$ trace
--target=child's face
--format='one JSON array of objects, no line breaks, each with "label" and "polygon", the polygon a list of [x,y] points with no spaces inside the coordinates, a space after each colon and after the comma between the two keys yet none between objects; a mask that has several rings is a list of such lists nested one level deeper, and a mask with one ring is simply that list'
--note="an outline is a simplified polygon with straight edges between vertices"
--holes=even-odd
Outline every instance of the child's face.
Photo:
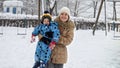
[{"label": "child's face", "polygon": [[49,25],[49,19],[45,18],[43,21],[43,24],[45,24]]}]

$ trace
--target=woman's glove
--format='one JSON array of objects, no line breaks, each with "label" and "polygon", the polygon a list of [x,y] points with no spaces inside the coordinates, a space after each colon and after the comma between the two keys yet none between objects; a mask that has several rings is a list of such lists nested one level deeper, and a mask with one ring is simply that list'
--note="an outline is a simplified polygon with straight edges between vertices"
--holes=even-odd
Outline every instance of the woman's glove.
[{"label": "woman's glove", "polygon": [[51,39],[44,37],[43,37],[39,40],[41,41],[48,45],[50,44],[51,40]]},{"label": "woman's glove", "polygon": [[55,42],[53,41],[52,41],[49,46],[51,50],[53,50],[55,46]]}]

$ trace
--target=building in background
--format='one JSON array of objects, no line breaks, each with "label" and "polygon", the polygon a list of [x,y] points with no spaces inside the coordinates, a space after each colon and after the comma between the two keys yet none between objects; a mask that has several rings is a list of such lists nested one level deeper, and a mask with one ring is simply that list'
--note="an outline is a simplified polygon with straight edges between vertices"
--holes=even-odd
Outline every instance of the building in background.
[{"label": "building in background", "polygon": [[23,2],[21,1],[4,1],[3,4],[3,12],[6,13],[21,14],[23,13],[22,7],[23,9]]}]

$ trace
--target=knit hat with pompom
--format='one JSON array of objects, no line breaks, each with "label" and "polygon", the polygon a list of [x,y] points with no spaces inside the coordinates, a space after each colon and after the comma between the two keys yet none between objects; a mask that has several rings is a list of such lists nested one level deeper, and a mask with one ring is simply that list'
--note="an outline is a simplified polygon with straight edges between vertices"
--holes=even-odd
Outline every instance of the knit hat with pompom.
[{"label": "knit hat with pompom", "polygon": [[41,20],[41,23],[43,23],[44,19],[47,19],[45,18],[49,19],[49,23],[52,19],[52,18],[49,12],[50,11],[44,11],[44,15],[43,13]]}]

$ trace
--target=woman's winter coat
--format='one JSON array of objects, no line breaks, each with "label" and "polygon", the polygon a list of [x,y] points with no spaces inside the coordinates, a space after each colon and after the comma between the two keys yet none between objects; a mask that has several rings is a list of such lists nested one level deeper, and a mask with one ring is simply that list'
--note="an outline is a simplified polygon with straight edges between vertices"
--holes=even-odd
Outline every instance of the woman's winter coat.
[{"label": "woman's winter coat", "polygon": [[[45,33],[51,31],[53,32],[53,38],[49,38],[53,41],[58,42],[60,34],[58,28],[58,24],[54,22],[50,22],[50,24],[49,25],[41,24],[36,27],[32,33],[32,35],[36,36],[40,34],[44,37],[48,38]],[[46,44],[42,41],[38,41],[35,53],[35,61],[39,61],[37,62],[42,61],[45,63],[47,63],[47,62],[50,58],[51,52],[51,48],[50,50],[49,45]]]},{"label": "woman's winter coat", "polygon": [[72,42],[74,34],[74,30],[75,26],[73,22],[69,20],[66,22],[62,22],[59,18],[58,16],[55,20],[55,22],[59,23],[58,24],[58,27],[60,31],[60,38],[54,49],[52,51],[51,60],[49,60],[53,63],[58,64],[63,64],[67,62],[67,50],[66,46],[70,44]]}]

